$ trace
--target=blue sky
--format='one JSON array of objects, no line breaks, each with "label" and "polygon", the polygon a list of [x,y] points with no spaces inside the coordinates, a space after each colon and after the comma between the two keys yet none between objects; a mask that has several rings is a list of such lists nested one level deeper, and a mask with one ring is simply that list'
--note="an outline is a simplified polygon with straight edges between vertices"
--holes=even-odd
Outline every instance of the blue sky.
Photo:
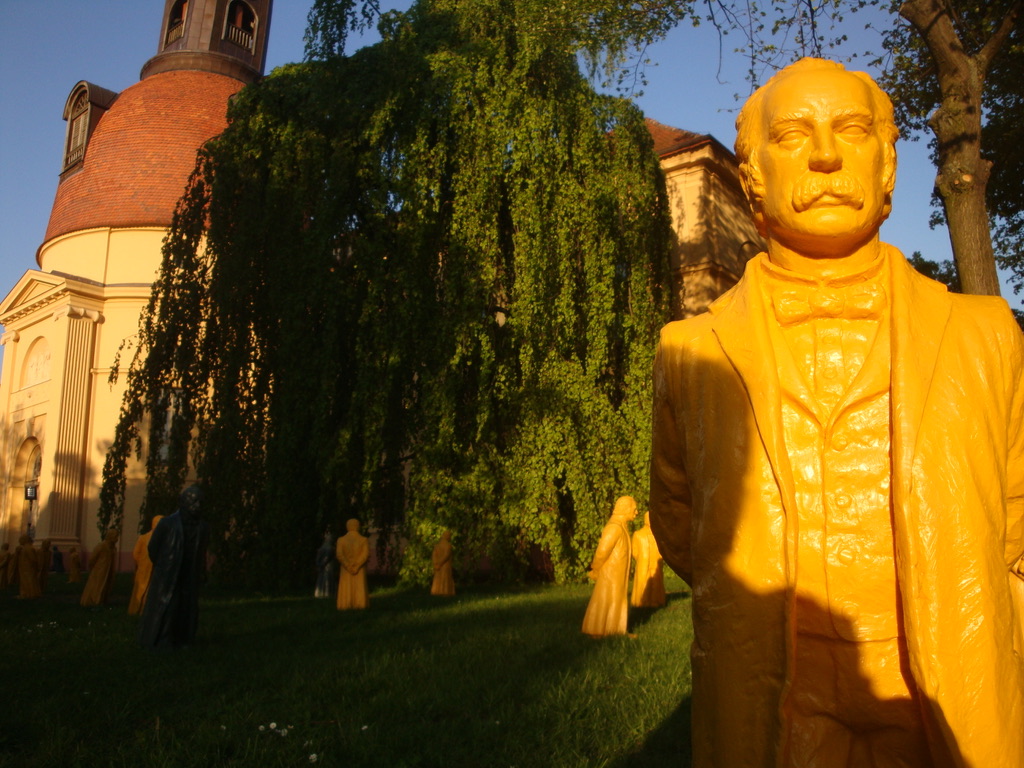
[{"label": "blue sky", "polygon": [[[35,253],[43,238],[57,184],[65,132],[62,110],[71,88],[82,79],[117,92],[136,82],[142,64],[156,53],[164,0],[0,0],[5,22],[0,27],[0,77],[4,105],[0,113],[0,298],[7,293],[26,270],[35,267]],[[743,78],[745,61],[731,51],[732,39],[724,39],[724,61],[719,59],[719,41],[711,27],[683,24],[645,54],[654,64],[645,68],[647,83],[637,101],[648,116],[664,124],[712,135],[729,148],[734,140],[735,94],[745,95],[749,89]],[[908,254],[916,250],[936,261],[952,258],[946,229],[929,229],[930,195],[935,172],[928,158],[926,142],[899,142],[899,168],[893,214],[883,228],[883,238]],[[267,69],[301,59],[308,0],[276,0],[271,25]],[[1024,300],[1004,288],[1004,294],[1014,307],[1024,307]],[[409,3],[397,1],[381,4],[403,8]],[[863,33],[861,43],[873,42]]]}]

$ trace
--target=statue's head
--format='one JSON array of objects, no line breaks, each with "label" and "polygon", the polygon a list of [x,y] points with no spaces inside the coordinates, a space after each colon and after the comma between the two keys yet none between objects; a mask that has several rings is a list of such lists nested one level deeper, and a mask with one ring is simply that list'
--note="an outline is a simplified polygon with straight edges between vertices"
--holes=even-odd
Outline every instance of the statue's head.
[{"label": "statue's head", "polygon": [[447,530],[442,533],[442,539],[447,540],[445,541],[450,541],[451,537],[451,530]]},{"label": "statue's head", "polygon": [[200,486],[194,484],[183,490],[179,497],[179,508],[184,512],[191,517],[199,517],[204,494]]},{"label": "statue's head", "polygon": [[613,509],[613,515],[624,517],[631,520],[635,517],[637,509],[635,500],[630,496],[623,496],[618,498]]},{"label": "statue's head", "polygon": [[164,517],[163,515],[155,515],[152,519],[151,524],[150,531],[154,531],[159,523]]},{"label": "statue's head", "polygon": [[748,99],[737,119],[736,153],[740,164],[741,180],[760,234],[806,256],[841,255],[845,246],[862,244],[873,238],[890,211],[895,180],[897,131],[891,100],[866,73],[847,71],[840,63],[806,57],[776,73]]},{"label": "statue's head", "polygon": [[106,531],[105,536],[105,541],[112,544],[118,541],[119,537],[119,532],[116,528],[111,528]]},{"label": "statue's head", "polygon": [[19,544],[23,546],[27,545],[31,545],[32,539],[26,534],[22,534],[19,538]]},{"label": "statue's head", "polygon": [[352,532],[358,532],[360,527],[360,522],[356,519],[349,519],[346,524],[347,531]]}]

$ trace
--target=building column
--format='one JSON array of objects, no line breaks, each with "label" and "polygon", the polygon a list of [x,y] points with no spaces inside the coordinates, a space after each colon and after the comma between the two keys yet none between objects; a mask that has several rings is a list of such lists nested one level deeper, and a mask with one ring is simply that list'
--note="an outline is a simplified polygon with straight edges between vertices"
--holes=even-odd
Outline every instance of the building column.
[{"label": "building column", "polygon": [[55,447],[52,480],[47,510],[49,519],[48,538],[67,540],[81,540],[81,518],[87,462],[91,385],[96,325],[103,320],[99,311],[69,305],[54,314],[54,321],[67,320],[67,341],[62,379],[60,383],[58,430]]}]

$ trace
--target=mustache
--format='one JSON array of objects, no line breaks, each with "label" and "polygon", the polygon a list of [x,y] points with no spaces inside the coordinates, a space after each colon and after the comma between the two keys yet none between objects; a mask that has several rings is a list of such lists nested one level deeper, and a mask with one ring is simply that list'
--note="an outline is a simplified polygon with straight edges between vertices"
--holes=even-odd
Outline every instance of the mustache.
[{"label": "mustache", "polygon": [[843,172],[827,174],[808,173],[799,180],[793,189],[792,198],[794,209],[798,212],[803,212],[826,195],[843,204],[847,204],[857,209],[863,208],[865,197],[863,187],[853,175]]}]

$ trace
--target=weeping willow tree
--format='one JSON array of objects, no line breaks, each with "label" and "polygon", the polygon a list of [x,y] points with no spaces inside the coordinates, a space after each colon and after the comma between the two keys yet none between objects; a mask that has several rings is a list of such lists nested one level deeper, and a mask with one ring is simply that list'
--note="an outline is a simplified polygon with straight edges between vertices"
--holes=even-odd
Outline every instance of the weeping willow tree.
[{"label": "weeping willow tree", "polygon": [[307,63],[285,66],[239,94],[231,104],[229,129],[203,150],[165,243],[162,269],[141,323],[138,351],[127,367],[127,395],[104,473],[100,526],[118,523],[124,502],[126,465],[133,452],[145,453],[148,478],[143,517],[168,510],[191,468],[206,488],[217,563],[249,582],[302,578],[325,528],[338,532],[350,516],[407,542],[401,568],[410,579],[424,574],[430,546],[449,527],[467,566],[486,556],[492,565],[514,571],[540,555],[559,581],[578,576],[617,495],[629,492],[645,502],[649,425],[649,375],[657,329],[667,318],[669,227],[664,186],[642,115],[630,101],[597,92],[579,62],[618,63],[626,47],[656,38],[684,13],[677,4],[572,1],[555,11],[546,0],[424,0],[381,19],[382,42],[345,57],[341,52],[352,4],[318,0],[311,13]]}]

